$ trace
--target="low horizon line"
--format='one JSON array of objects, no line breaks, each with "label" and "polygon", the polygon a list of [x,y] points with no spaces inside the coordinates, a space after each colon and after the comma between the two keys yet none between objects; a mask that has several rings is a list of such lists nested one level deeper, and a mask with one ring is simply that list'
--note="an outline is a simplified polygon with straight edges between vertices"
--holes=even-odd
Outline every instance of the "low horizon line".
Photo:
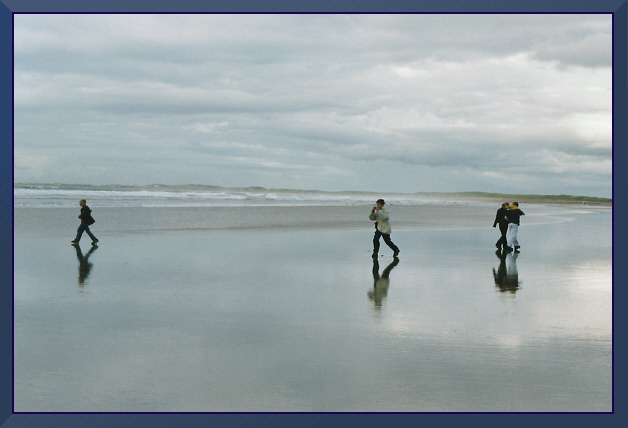
[{"label": "low horizon line", "polygon": [[24,183],[20,182],[14,182],[12,186],[48,186],[52,187],[61,186],[88,187],[95,188],[99,187],[104,188],[155,188],[162,187],[169,188],[198,187],[231,190],[285,191],[313,192],[326,193],[354,193],[377,194],[410,195],[424,194],[439,195],[462,195],[492,198],[532,197],[536,198],[541,197],[545,197],[554,198],[558,197],[567,198],[585,198],[612,201],[612,198],[604,197],[566,194],[526,194],[506,193],[479,191],[475,190],[471,191],[427,191],[405,192],[378,191],[362,190],[343,190],[333,191],[313,189],[277,188],[266,188],[262,186],[224,186],[205,184],[167,184],[161,183],[139,184],[89,184],[67,183],[44,183],[38,182],[34,183],[28,182]]}]

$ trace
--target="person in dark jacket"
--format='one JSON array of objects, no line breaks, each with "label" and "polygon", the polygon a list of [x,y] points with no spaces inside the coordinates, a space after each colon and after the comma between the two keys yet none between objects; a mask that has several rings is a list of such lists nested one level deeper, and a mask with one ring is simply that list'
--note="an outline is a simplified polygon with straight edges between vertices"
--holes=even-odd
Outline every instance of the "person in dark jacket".
[{"label": "person in dark jacket", "polygon": [[499,224],[499,229],[501,233],[501,237],[495,244],[499,250],[503,245],[505,247],[507,244],[507,237],[508,223],[507,216],[509,204],[508,202],[502,204],[501,208],[497,210],[496,215],[493,226],[494,229]]},{"label": "person in dark jacket", "polygon": [[95,221],[91,215],[91,209],[87,205],[85,199],[81,199],[79,203],[81,207],[81,213],[79,216],[81,223],[77,230],[77,234],[75,238],[72,242],[72,244],[78,244],[82,235],[84,231],[89,235],[92,240],[92,245],[96,245],[99,241],[91,232],[89,228],[89,225],[93,224]]},{"label": "person in dark jacket", "polygon": [[520,247],[517,239],[518,229],[520,222],[520,217],[526,214],[523,211],[519,209],[519,205],[517,201],[510,205],[507,215],[508,223],[507,246],[504,250],[512,251],[514,247],[514,252],[518,252]]}]

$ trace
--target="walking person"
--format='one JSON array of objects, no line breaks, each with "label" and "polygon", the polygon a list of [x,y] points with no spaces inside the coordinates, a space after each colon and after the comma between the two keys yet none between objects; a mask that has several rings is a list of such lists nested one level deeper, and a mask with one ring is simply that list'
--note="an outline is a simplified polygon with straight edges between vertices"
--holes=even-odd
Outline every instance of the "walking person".
[{"label": "walking person", "polygon": [[380,237],[384,238],[384,242],[393,250],[393,257],[397,257],[400,251],[398,247],[393,243],[390,237],[391,229],[389,222],[389,214],[384,208],[385,202],[382,198],[376,201],[376,206],[372,208],[371,214],[369,215],[369,219],[376,222],[375,225],[375,233],[373,241],[373,257],[378,257],[378,254],[380,246]]},{"label": "walking person", "polygon": [[499,224],[499,229],[501,233],[500,239],[496,242],[495,246],[499,249],[507,245],[507,237],[508,223],[507,216],[509,204],[510,203],[506,202],[497,210],[493,226],[494,229]]},{"label": "walking person", "polygon": [[82,235],[84,231],[89,235],[92,240],[92,245],[96,245],[99,241],[90,231],[89,226],[95,222],[95,221],[91,215],[91,209],[87,206],[85,198],[79,201],[79,205],[81,206],[81,213],[79,217],[81,223],[77,230],[76,238],[72,242],[72,244],[78,244]]},{"label": "walking person", "polygon": [[517,238],[519,225],[520,225],[520,217],[526,214],[519,208],[518,202],[513,202],[513,204],[509,206],[509,210],[506,216],[508,220],[507,246],[505,250],[519,252],[519,243]]}]

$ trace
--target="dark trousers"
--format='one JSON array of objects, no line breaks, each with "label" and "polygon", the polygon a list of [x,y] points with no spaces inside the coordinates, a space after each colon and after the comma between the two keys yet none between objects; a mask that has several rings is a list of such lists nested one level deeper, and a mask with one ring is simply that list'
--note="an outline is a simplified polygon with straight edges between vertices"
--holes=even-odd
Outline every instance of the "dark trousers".
[{"label": "dark trousers", "polygon": [[384,241],[395,253],[399,252],[399,250],[397,246],[391,241],[390,234],[384,234],[380,232],[380,231],[376,229],[373,241],[374,253],[378,253],[380,246],[380,237],[383,237]]},{"label": "dark trousers", "polygon": [[501,237],[500,238],[496,243],[497,246],[506,246],[507,244],[507,238],[506,238],[508,227],[508,223],[500,222],[499,224],[499,228],[501,233]]},{"label": "dark trousers", "polygon": [[77,234],[75,240],[79,242],[84,231],[85,232],[89,235],[92,240],[93,241],[97,241],[97,239],[91,232],[88,225],[83,223],[82,222],[77,230]]}]

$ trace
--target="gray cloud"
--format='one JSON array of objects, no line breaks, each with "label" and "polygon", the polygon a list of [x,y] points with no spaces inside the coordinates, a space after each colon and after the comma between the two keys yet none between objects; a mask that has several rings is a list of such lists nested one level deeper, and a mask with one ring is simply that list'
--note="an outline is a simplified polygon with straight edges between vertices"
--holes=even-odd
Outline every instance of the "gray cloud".
[{"label": "gray cloud", "polygon": [[[605,15],[416,15],[15,15],[15,179],[19,182],[33,181],[144,184],[156,182],[303,188],[328,190],[419,191],[452,191],[475,190],[610,196],[612,160],[611,16]],[[68,170],[67,165],[80,165],[80,172]]]}]

